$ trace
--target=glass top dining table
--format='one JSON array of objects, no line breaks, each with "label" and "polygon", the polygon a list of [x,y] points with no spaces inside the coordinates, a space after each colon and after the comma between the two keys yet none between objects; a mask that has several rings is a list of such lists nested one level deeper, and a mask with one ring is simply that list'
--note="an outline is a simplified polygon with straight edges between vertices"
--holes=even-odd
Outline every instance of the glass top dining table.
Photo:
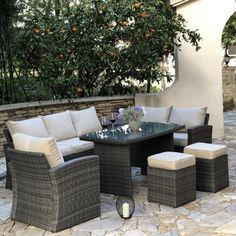
[{"label": "glass top dining table", "polygon": [[144,122],[143,121],[139,130],[135,131],[130,130],[129,126],[128,124],[122,125],[116,125],[113,131],[111,128],[100,130],[102,131],[93,132],[85,135],[81,137],[81,139],[95,142],[106,143],[128,144],[142,141],[157,137],[162,136],[166,134],[175,132],[176,131],[184,128],[184,125],[173,124],[169,123]]},{"label": "glass top dining table", "polygon": [[90,133],[80,137],[81,140],[90,141],[94,142],[94,153],[99,156],[100,178],[100,182],[101,192],[131,197],[133,193],[131,167],[141,167],[144,174],[147,169],[147,160],[148,156],[165,151],[173,151],[174,149],[173,133],[178,130],[183,129],[183,125],[161,123],[143,122],[138,131],[131,131],[128,125],[116,125],[114,131],[110,128],[95,132]]}]

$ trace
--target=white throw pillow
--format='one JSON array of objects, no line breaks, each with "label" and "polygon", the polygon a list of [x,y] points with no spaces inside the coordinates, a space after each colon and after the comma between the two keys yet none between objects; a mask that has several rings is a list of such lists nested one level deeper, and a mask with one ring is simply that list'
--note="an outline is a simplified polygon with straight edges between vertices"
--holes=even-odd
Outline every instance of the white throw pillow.
[{"label": "white throw pillow", "polygon": [[204,123],[206,115],[207,107],[201,107],[199,108],[172,108],[170,117],[169,122],[169,123],[173,123],[178,124],[185,125],[185,129],[180,130],[182,131],[186,131],[189,128],[193,126],[200,125],[204,125]]},{"label": "white throw pillow", "polygon": [[43,120],[39,117],[36,118],[28,119],[20,121],[9,121],[6,123],[12,137],[15,133],[20,133],[37,137],[49,137],[49,135],[45,127]]},{"label": "white throw pillow", "polygon": [[100,123],[94,106],[92,107],[78,111],[71,111],[72,120],[78,136],[81,136],[89,133],[94,132],[101,130],[102,130],[101,124]]},{"label": "white throw pillow", "polygon": [[76,131],[75,131],[69,111],[64,111],[66,112],[62,112],[45,116],[42,116],[43,121],[50,136],[54,137],[57,141],[58,141],[71,138],[76,137]]},{"label": "white throw pillow", "polygon": [[56,143],[55,139],[53,137],[47,138],[39,138],[23,134],[17,133],[12,136],[14,145],[14,148],[17,150],[33,152],[37,152],[44,153],[51,168],[59,165],[65,162],[64,161],[62,154],[59,150]]},{"label": "white throw pillow", "polygon": [[143,106],[144,112],[144,117],[142,119],[143,122],[156,122],[167,123],[169,119],[170,114],[172,107],[173,106],[167,107],[149,107]]}]

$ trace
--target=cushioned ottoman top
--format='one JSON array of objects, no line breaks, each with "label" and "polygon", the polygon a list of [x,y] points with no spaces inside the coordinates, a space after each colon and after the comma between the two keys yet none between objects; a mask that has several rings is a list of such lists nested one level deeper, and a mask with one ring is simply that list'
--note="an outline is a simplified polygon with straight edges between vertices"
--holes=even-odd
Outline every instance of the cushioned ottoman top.
[{"label": "cushioned ottoman top", "polygon": [[184,153],[192,154],[193,155],[197,158],[210,159],[214,159],[220,156],[228,154],[227,153],[227,148],[225,145],[213,144],[199,142],[186,146],[184,149]]},{"label": "cushioned ottoman top", "polygon": [[176,170],[185,168],[190,166],[195,165],[195,156],[190,154],[186,154],[177,152],[161,152],[163,153],[156,154],[148,157],[148,166],[151,167],[165,169],[172,170]]}]

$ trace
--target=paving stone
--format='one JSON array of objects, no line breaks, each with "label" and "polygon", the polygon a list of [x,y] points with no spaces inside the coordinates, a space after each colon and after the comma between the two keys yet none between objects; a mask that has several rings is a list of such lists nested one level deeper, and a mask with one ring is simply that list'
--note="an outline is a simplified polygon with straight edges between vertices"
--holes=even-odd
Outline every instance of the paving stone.
[{"label": "paving stone", "polygon": [[224,234],[229,234],[236,235],[236,219],[234,219],[230,221],[223,225],[218,227],[214,232]]},{"label": "paving stone", "polygon": [[138,223],[139,217],[133,217],[129,219],[124,221],[124,223],[120,229],[124,232],[128,231],[129,230],[133,230],[137,229],[138,225]]},{"label": "paving stone", "polygon": [[179,236],[179,235],[178,231],[172,231],[164,233],[152,232],[151,231],[150,236]]},{"label": "paving stone", "polygon": [[14,221],[13,220],[14,224],[11,229],[10,232],[14,232],[15,234],[19,231],[24,230],[28,227],[28,225],[18,221]]},{"label": "paving stone", "polygon": [[145,208],[147,212],[152,213],[152,214],[156,212],[160,212],[160,205],[156,203],[146,202],[145,204]]},{"label": "paving stone", "polygon": [[9,233],[10,233],[11,230],[14,224],[14,221],[9,220],[4,223],[2,222],[0,225],[0,233],[6,233],[4,234]]},{"label": "paving stone", "polygon": [[148,233],[157,231],[158,230],[159,222],[159,221],[157,217],[143,217],[139,219],[138,224],[138,229],[139,229],[144,232]]},{"label": "paving stone", "polygon": [[99,231],[95,230],[91,233],[91,236],[104,236],[106,231],[104,230],[97,230]]},{"label": "paving stone", "polygon": [[147,234],[139,230],[133,230],[125,232],[124,236],[149,236]]},{"label": "paving stone", "polygon": [[144,202],[136,202],[135,205],[135,210],[133,216],[147,216],[148,214],[148,213],[145,208],[144,206]]},{"label": "paving stone", "polygon": [[116,231],[106,232],[105,236],[123,236],[124,234],[124,232],[120,230],[118,230]]},{"label": "paving stone", "polygon": [[73,230],[69,229],[65,229],[65,230],[59,232],[53,233],[48,231],[47,230],[43,236],[71,236],[72,232],[71,231]]},{"label": "paving stone", "polygon": [[15,235],[18,236],[44,236],[45,232],[45,230],[32,226],[30,226],[26,229],[23,229],[16,231]]},{"label": "paving stone", "polygon": [[201,226],[214,227],[218,227],[232,220],[232,218],[235,218],[235,216],[233,216],[230,214],[226,212],[217,212],[217,213],[210,216],[208,216],[204,218],[201,221],[200,219],[199,225]]},{"label": "paving stone", "polygon": [[0,207],[0,217],[1,221],[5,222],[9,217],[10,219],[11,207],[7,205],[3,205],[1,206]]},{"label": "paving stone", "polygon": [[101,219],[97,218],[95,220],[91,220],[74,227],[73,228],[77,230],[83,231],[104,230],[116,230],[120,228],[123,225],[124,221],[121,217],[116,214],[113,214],[113,216],[99,220]]},{"label": "paving stone", "polygon": [[91,236],[91,233],[89,232],[81,231],[74,229],[76,230],[73,229],[71,233],[71,236]]},{"label": "paving stone", "polygon": [[201,204],[201,210],[200,208],[201,213],[203,213],[207,215],[211,215],[223,210],[224,209],[229,206],[230,202],[219,202],[215,201],[213,202],[206,200],[207,201],[202,201]]},{"label": "paving stone", "polygon": [[173,212],[172,213],[168,212],[160,212],[156,214],[161,223],[168,224],[175,223],[177,219],[179,216]]}]

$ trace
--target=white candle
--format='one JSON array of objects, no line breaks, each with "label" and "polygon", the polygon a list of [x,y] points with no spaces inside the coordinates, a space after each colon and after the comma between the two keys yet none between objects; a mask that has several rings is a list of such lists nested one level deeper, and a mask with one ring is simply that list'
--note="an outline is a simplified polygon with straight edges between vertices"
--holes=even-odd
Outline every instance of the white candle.
[{"label": "white candle", "polygon": [[122,210],[123,216],[124,218],[128,218],[129,216],[129,204],[128,203],[124,203],[122,206]]}]

